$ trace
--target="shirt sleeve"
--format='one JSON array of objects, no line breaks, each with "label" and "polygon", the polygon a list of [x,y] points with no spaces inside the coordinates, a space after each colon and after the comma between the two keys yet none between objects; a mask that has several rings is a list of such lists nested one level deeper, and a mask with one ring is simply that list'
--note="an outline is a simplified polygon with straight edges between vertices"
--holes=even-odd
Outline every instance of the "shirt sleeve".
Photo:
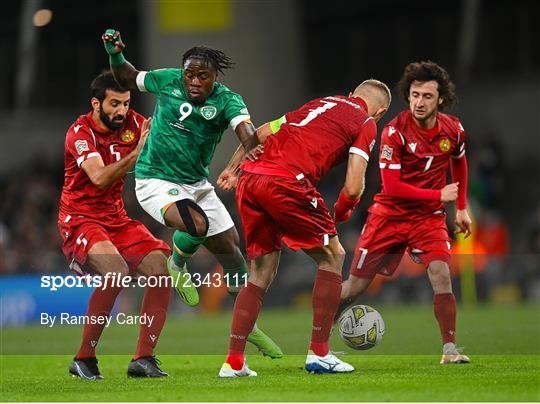
[{"label": "shirt sleeve", "polygon": [[381,142],[379,158],[379,163],[380,169],[401,170],[401,165],[402,151],[405,145],[405,141],[402,135],[395,127],[388,125],[383,130],[381,137]]},{"label": "shirt sleeve", "polygon": [[232,92],[225,107],[224,113],[224,117],[233,130],[235,130],[238,124],[244,121],[250,120],[250,115],[248,110],[241,96]]},{"label": "shirt sleeve", "polygon": [[158,94],[163,87],[169,83],[175,76],[179,76],[180,69],[166,68],[168,69],[161,69],[149,71],[140,71],[136,78],[136,83],[139,90],[143,92],[148,92]]},{"label": "shirt sleeve", "polygon": [[76,161],[79,168],[83,162],[89,158],[101,156],[97,150],[95,137],[91,129],[83,125],[78,124],[71,127],[68,131],[66,138],[65,146],[68,153],[71,154]]},{"label": "shirt sleeve", "polygon": [[456,200],[456,207],[461,210],[467,208],[467,193],[468,181],[467,160],[465,155],[461,156],[463,157],[452,159],[450,164],[451,172],[452,182],[459,182],[458,189],[458,196]]},{"label": "shirt sleeve", "polygon": [[457,159],[461,158],[466,155],[465,154],[465,147],[466,133],[460,121],[458,119],[457,123],[458,131],[457,138],[458,138],[456,146],[452,154],[452,158]]},{"label": "shirt sleeve", "polygon": [[349,153],[360,155],[362,157],[368,162],[370,155],[375,143],[377,135],[377,127],[375,122],[373,118],[369,117],[364,122],[361,129],[352,145],[349,150]]}]

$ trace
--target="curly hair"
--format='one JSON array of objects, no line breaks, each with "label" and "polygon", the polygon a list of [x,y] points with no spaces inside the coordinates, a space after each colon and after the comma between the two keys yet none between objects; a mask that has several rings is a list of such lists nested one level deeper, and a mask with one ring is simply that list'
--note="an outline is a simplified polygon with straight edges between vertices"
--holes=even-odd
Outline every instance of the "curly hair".
[{"label": "curly hair", "polygon": [[407,65],[400,80],[397,85],[398,91],[405,102],[408,103],[411,83],[414,81],[425,82],[435,80],[438,84],[438,89],[439,95],[443,100],[439,107],[441,110],[445,108],[454,106],[458,100],[455,91],[455,84],[450,80],[450,76],[446,70],[436,63],[428,60],[429,61],[414,62]]},{"label": "curly hair", "polygon": [[224,52],[202,45],[196,46],[190,49],[183,54],[182,61],[182,66],[184,66],[186,61],[191,58],[203,60],[206,64],[217,72],[224,74],[223,70],[232,68],[234,65],[234,63]]}]

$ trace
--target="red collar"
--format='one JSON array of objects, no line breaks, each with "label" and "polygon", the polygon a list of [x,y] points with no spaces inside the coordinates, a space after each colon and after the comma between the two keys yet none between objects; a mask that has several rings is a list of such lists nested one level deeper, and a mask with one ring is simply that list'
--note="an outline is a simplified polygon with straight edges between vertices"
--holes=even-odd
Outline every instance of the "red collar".
[{"label": "red collar", "polygon": [[366,102],[360,97],[349,97],[351,98],[358,104],[363,108],[366,113],[368,112],[368,107]]},{"label": "red collar", "polygon": [[86,115],[86,119],[88,123],[88,124],[92,130],[99,133],[100,134],[105,135],[109,135],[113,133],[112,131],[104,131],[101,127],[97,126],[96,122],[93,119],[93,111],[91,111]]},{"label": "red collar", "polygon": [[430,140],[432,139],[441,132],[440,124],[438,119],[436,119],[436,122],[434,127],[429,129],[421,128],[423,127],[419,126],[415,120],[412,115],[412,113],[409,109],[408,114],[413,124],[418,130],[420,132],[424,135]]}]

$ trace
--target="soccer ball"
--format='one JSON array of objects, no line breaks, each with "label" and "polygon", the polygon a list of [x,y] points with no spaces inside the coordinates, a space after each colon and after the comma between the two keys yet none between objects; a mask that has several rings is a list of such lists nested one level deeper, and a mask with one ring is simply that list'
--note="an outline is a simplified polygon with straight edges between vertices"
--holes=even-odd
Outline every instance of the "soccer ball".
[{"label": "soccer ball", "polygon": [[369,306],[363,305],[354,305],[343,312],[338,320],[338,324],[340,336],[347,346],[357,350],[367,350],[379,344],[385,332],[385,325],[381,315],[376,310]]}]

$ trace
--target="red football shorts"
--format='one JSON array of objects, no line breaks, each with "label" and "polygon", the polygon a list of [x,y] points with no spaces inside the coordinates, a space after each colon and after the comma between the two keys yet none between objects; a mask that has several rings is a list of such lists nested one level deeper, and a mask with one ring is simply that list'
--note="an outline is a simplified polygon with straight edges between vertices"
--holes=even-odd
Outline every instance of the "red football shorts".
[{"label": "red football shorts", "polygon": [[135,220],[125,217],[103,223],[87,218],[70,217],[66,222],[66,216],[61,216],[58,225],[63,241],[63,252],[70,263],[70,268],[76,272],[82,274],[84,265],[87,259],[88,252],[94,244],[101,241],[110,240],[117,249],[128,265],[130,272],[135,271],[144,257],[153,250],[163,250],[168,254],[172,253],[170,247],[164,242],[154,237],[143,224]]},{"label": "red football shorts", "polygon": [[246,244],[247,258],[252,259],[276,250],[281,250],[281,241],[293,250],[308,249],[329,244],[329,238],[337,235],[335,225],[326,205],[319,192],[305,179],[298,180],[292,177],[275,176],[245,172],[239,178],[236,195],[237,205],[242,221]]},{"label": "red football shorts", "polygon": [[407,249],[414,261],[428,266],[430,262],[437,260],[449,262],[450,258],[450,239],[448,233],[445,214],[435,214],[424,219],[411,221],[393,220],[370,212],[355,249],[355,255],[350,270],[350,274],[362,278],[372,278],[377,274],[390,276],[394,273]]}]

